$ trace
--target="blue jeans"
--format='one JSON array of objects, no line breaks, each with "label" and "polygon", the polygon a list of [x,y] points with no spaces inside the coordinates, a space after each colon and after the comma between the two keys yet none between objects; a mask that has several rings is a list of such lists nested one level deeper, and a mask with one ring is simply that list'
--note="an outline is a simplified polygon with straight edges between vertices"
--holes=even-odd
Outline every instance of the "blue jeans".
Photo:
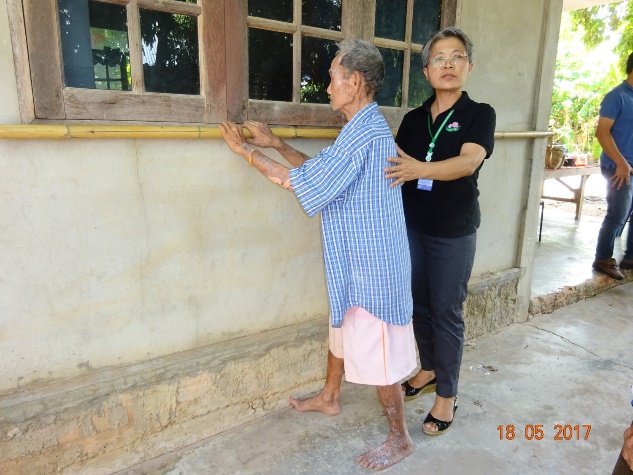
[{"label": "blue jeans", "polygon": [[[619,232],[625,224],[628,214],[631,209],[633,194],[633,183],[629,185],[623,184],[620,190],[611,186],[610,178],[614,176],[616,168],[606,168],[602,165],[601,170],[602,175],[607,179],[607,211],[598,236],[595,258],[597,260],[607,259],[613,257],[614,245],[615,239]],[[628,233],[624,257],[628,259],[633,259],[633,233],[630,222],[628,228]]]},{"label": "blue jeans", "polygon": [[455,396],[458,390],[458,381],[464,342],[464,320],[462,314],[463,303],[467,295],[467,287],[474,260],[476,244],[476,233],[459,238],[441,238],[429,236],[409,229],[408,235],[412,264],[413,327],[422,369],[427,371],[435,370],[437,385],[436,394],[441,397],[448,398]]}]

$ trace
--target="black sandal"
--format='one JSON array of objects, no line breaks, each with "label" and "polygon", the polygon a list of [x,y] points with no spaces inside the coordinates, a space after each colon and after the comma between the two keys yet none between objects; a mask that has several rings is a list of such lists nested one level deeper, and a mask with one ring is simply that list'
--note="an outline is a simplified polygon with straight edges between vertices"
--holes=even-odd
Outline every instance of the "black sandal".
[{"label": "black sandal", "polygon": [[436,390],[436,378],[434,378],[426,384],[420,388],[416,388],[412,386],[406,381],[402,383],[402,387],[404,390],[404,400],[413,400],[421,394],[433,392]]},{"label": "black sandal", "polygon": [[440,435],[447,431],[453,422],[455,413],[458,407],[457,402],[457,397],[455,397],[453,409],[453,419],[450,421],[442,421],[437,419],[429,412],[423,424],[430,423],[436,424],[438,431],[430,431],[423,426],[422,425],[422,429],[424,433],[430,436],[435,436]]}]

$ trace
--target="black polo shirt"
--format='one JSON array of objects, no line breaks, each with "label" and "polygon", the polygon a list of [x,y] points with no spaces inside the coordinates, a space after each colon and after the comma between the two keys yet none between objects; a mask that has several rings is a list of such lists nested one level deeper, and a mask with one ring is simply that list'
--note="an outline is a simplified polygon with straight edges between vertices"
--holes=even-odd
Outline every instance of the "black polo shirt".
[{"label": "black polo shirt", "polygon": [[[407,228],[429,235],[439,237],[460,237],[474,233],[480,224],[480,213],[478,199],[479,194],[477,183],[480,166],[473,175],[450,181],[434,180],[431,191],[417,190],[417,180],[405,182],[402,188],[402,195]],[[465,91],[452,108],[440,114],[431,126],[431,130],[434,135],[450,111],[454,112],[438,136],[431,161],[435,162],[458,156],[464,143],[474,143],[484,147],[487,159],[493,151],[496,116],[494,109],[489,104],[473,102]],[[420,161],[424,161],[432,138],[429,133],[428,122],[431,113],[430,108],[436,96],[432,96],[421,106],[409,112],[405,115],[397,133],[396,142],[403,151]]]}]

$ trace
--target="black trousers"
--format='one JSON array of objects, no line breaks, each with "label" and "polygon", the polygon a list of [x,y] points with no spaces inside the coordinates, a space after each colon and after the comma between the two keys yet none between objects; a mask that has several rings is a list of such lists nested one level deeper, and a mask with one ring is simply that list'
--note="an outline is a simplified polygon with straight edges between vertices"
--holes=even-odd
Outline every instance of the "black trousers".
[{"label": "black trousers", "polygon": [[462,313],[463,304],[467,295],[467,287],[472,269],[476,247],[476,233],[459,238],[438,238],[409,230],[408,235],[412,264],[413,327],[420,358],[422,369],[435,371],[437,382],[436,394],[441,397],[449,398],[457,395],[459,372],[462,358],[464,338],[464,321]]}]

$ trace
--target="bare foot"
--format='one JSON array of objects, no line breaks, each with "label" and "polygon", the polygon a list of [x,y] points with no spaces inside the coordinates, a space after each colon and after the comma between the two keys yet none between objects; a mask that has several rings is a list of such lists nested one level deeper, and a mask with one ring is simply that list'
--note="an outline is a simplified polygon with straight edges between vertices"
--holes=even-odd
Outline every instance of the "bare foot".
[{"label": "bare foot", "polygon": [[411,440],[408,435],[404,436],[397,436],[390,434],[385,442],[381,445],[357,457],[357,460],[361,466],[376,470],[383,470],[397,463],[408,456],[413,452],[413,446]]},{"label": "bare foot", "polygon": [[328,397],[322,392],[312,397],[304,399],[299,399],[291,397],[289,399],[290,404],[297,410],[301,412],[314,411],[322,412],[322,413],[333,416],[340,414],[341,410],[340,404],[337,397]]}]

